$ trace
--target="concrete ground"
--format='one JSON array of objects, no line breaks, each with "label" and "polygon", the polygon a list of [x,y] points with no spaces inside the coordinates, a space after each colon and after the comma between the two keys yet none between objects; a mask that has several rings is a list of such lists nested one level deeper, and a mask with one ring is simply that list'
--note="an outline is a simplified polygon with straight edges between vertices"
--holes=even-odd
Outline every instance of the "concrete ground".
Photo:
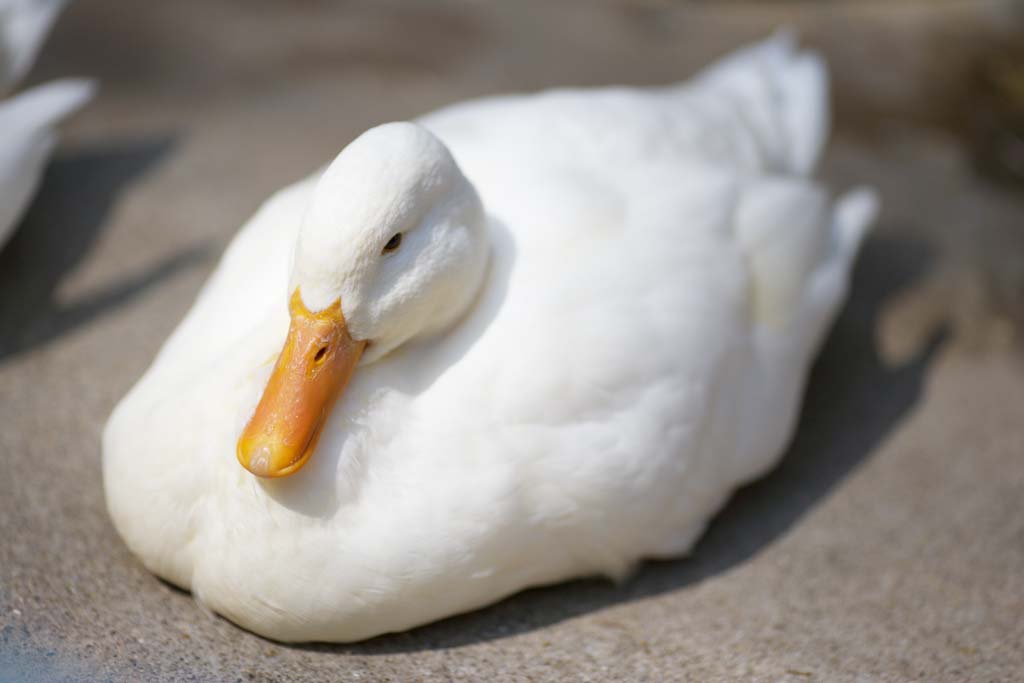
[{"label": "concrete ground", "polygon": [[[95,0],[68,8],[32,78],[90,74],[101,81],[100,97],[68,126],[37,201],[0,261],[0,681],[198,681],[477,680],[500,681],[1012,681],[1024,678],[1024,240],[1024,192],[976,172],[972,142],[991,125],[972,86],[978,63],[1024,42],[1019,2],[566,2],[484,3],[199,1],[136,3]],[[796,438],[778,470],[738,493],[688,559],[647,564],[622,586],[593,580],[528,591],[487,609],[363,644],[284,646],[255,636],[201,610],[190,597],[148,574],[119,541],[104,510],[98,438],[104,420],[184,313],[226,242],[267,194],[327,160],[364,128],[475,95],[561,84],[658,83],[689,75],[700,63],[788,22],[834,63],[838,130],[822,171],[837,187],[873,182],[884,195],[884,212],[857,268],[852,297],[816,365]]]}]

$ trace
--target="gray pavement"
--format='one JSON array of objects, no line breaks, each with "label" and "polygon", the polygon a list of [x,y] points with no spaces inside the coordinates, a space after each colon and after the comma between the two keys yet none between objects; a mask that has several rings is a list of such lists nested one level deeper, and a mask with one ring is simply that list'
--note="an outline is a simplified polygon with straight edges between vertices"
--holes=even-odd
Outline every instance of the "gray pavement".
[{"label": "gray pavement", "polygon": [[[71,122],[30,215],[0,258],[0,681],[445,681],[1015,681],[1024,674],[1024,191],[976,173],[966,124],[976,107],[970,79],[977,61],[1024,41],[1024,15],[1014,2],[563,2],[489,3],[190,1],[141,4],[97,0],[73,5],[58,24],[32,79],[81,74],[101,79],[99,98]],[[708,60],[785,22],[799,26],[806,42],[827,52],[835,68],[838,129],[823,172],[838,187],[874,182],[884,194],[884,212],[856,270],[852,295],[814,371],[796,439],[778,470],[738,493],[688,559],[647,564],[621,586],[594,579],[529,591],[486,609],[358,645],[283,646],[255,636],[201,610],[190,597],[149,575],[119,541],[103,508],[98,437],[106,417],[187,309],[227,240],[271,191],[308,173],[372,123],[405,118],[464,97],[562,84],[659,83],[683,77]]]}]

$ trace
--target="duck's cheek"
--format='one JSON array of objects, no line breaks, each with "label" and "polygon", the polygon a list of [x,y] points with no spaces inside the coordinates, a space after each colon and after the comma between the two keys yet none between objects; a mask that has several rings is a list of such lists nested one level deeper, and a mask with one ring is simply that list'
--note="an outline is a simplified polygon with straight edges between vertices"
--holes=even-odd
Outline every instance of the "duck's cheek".
[{"label": "duck's cheek", "polygon": [[365,347],[365,342],[354,340],[349,333],[339,301],[321,312],[311,313],[303,303],[297,287],[291,299],[291,323],[286,341],[255,411],[238,440],[237,457],[243,467],[259,477],[283,477],[297,472],[314,452],[328,414],[348,383]]}]

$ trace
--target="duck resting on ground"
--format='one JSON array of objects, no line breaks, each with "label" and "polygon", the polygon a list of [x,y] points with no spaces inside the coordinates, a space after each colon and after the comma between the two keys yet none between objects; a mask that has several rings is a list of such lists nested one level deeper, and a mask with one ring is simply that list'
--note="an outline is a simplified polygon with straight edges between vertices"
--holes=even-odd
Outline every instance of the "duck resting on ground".
[{"label": "duck resting on ground", "polygon": [[274,195],[240,231],[190,311],[110,419],[103,438],[103,471],[109,510],[120,534],[147,567],[247,629],[281,641],[352,641],[408,628],[493,602],[524,588],[586,575],[623,576],[640,560],[685,554],[735,487],[763,473],[776,462],[791,437],[809,364],[846,292],[851,263],[877,207],[871,190],[854,190],[835,201],[809,177],[827,133],[826,76],[820,59],[777,37],[726,58],[687,83],[662,88],[562,90],[460,103],[417,120],[374,127],[348,145],[326,169]]}]

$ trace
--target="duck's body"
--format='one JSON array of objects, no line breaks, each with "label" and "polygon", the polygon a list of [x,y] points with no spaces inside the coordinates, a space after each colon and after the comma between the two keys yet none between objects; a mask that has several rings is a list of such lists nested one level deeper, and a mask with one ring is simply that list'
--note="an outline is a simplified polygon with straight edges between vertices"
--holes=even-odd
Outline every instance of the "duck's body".
[{"label": "duck's body", "polygon": [[110,509],[119,531],[148,567],[243,626],[276,639],[349,641],[410,627],[494,601],[523,588],[587,574],[622,575],[637,559],[685,553],[733,489],[773,465],[791,434],[808,365],[845,291],[849,267],[875,205],[869,193],[853,195],[831,208],[823,190],[807,178],[826,129],[824,78],[819,62],[778,39],[739,54],[689,85],[660,90],[562,91],[463,104],[425,117],[420,123],[443,141],[478,192],[487,213],[490,263],[467,312],[443,330],[415,339],[360,367],[327,420],[310,464],[289,479],[257,480],[232,457],[289,330],[287,301],[291,255],[317,176],[281,191],[242,229],[187,317],[112,417],[104,436],[104,474]]}]

